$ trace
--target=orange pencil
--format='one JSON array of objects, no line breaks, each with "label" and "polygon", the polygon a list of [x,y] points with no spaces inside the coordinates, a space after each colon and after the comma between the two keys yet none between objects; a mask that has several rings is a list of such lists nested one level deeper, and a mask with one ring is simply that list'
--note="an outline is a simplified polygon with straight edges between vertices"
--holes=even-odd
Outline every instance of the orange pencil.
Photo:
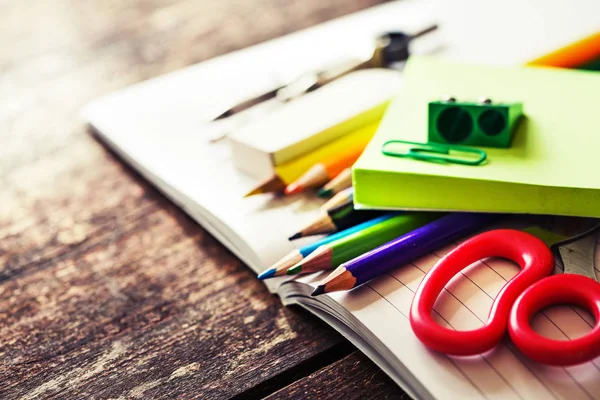
[{"label": "orange pencil", "polygon": [[348,148],[334,159],[324,162],[316,164],[304,174],[294,182],[288,185],[284,192],[289,195],[303,191],[308,188],[318,186],[324,184],[338,175],[344,170],[352,166],[364,150],[365,143],[361,143],[360,145]]},{"label": "orange pencil", "polygon": [[590,36],[531,61],[526,64],[529,66],[545,66],[567,68],[575,68],[580,67],[600,57],[600,32]]}]

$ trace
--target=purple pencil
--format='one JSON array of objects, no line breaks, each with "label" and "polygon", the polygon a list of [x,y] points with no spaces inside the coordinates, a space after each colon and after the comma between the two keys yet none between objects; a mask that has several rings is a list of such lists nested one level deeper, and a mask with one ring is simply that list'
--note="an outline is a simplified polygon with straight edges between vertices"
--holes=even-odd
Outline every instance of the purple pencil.
[{"label": "purple pencil", "polygon": [[396,267],[404,265],[414,260],[480,229],[489,224],[500,216],[496,214],[452,213],[419,228],[349,261],[336,268],[313,292],[312,296],[338,291],[349,290],[381,275]]}]

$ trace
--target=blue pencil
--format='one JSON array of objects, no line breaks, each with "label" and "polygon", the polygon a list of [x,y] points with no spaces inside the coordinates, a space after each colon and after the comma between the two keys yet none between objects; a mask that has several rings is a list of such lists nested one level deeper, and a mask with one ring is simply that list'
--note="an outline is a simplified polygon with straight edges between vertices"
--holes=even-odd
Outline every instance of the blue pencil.
[{"label": "blue pencil", "polygon": [[500,216],[496,214],[451,213],[434,221],[340,265],[313,291],[312,296],[338,291],[351,289],[386,273],[392,269],[406,264],[435,250],[478,230],[491,223]]},{"label": "blue pencil", "polygon": [[396,212],[392,212],[370,220],[328,236],[311,244],[305,246],[294,250],[277,262],[270,268],[262,272],[258,277],[261,280],[278,276],[285,275],[288,268],[301,261],[319,247],[327,244],[333,241],[355,233],[386,220],[396,215]]}]

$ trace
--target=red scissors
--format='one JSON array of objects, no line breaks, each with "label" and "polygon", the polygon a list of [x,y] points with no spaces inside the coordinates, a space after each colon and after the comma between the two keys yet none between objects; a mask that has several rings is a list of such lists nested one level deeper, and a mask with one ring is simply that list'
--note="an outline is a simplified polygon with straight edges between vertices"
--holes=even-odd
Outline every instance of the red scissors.
[{"label": "red scissors", "polygon": [[[480,234],[464,242],[449,253],[433,267],[421,282],[411,305],[410,322],[415,334],[428,348],[451,355],[476,355],[492,349],[500,342],[507,328],[512,341],[521,352],[537,362],[553,365],[572,365],[589,361],[600,355],[600,284],[595,280],[594,263],[594,253],[598,221],[588,219],[577,236],[555,243],[550,248],[539,238],[523,231],[508,229],[497,229]],[[434,303],[446,284],[463,269],[475,262],[489,257],[502,257],[513,261],[521,267],[521,271],[505,284],[494,301],[486,323],[483,327],[469,331],[456,331],[441,326],[435,322],[431,316]],[[531,328],[530,321],[535,313],[546,307],[559,304],[577,305],[591,312],[595,319],[595,325],[591,331],[582,337],[567,341],[553,340],[540,335]],[[550,276],[553,270],[555,255],[564,266],[564,273]]]}]

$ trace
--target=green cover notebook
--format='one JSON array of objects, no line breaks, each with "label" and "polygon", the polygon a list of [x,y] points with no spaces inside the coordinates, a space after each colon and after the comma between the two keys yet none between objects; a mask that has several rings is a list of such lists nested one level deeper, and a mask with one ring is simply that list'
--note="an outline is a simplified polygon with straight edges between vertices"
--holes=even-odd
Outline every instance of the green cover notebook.
[{"label": "green cover notebook", "polygon": [[[459,64],[423,57],[411,57],[405,70],[405,81],[401,94],[392,101],[375,136],[353,169],[356,204],[363,208],[384,208],[549,214],[600,217],[600,73],[549,68],[501,67]],[[386,156],[381,153],[382,144],[388,140],[397,139],[416,142],[427,142],[427,102],[441,99],[445,95],[451,95],[459,101],[475,100],[483,96],[499,102],[522,102],[525,117],[519,125],[509,149],[485,148],[489,161],[486,165],[474,166],[443,164]]]}]

